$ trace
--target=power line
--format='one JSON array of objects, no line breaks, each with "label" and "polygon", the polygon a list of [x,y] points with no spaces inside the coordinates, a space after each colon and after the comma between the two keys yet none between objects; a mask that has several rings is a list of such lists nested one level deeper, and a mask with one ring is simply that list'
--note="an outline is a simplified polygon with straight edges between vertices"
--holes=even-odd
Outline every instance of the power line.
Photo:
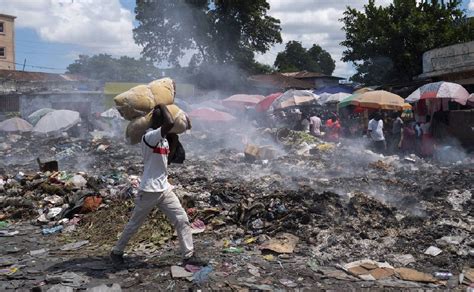
[{"label": "power line", "polygon": [[[35,68],[41,69],[56,70],[60,70],[62,71],[67,69],[61,68],[56,68],[48,67],[33,65],[26,65],[24,66]],[[22,66],[23,66],[23,64],[14,62],[12,62],[4,60],[0,60],[0,62],[8,63],[17,65]]]}]

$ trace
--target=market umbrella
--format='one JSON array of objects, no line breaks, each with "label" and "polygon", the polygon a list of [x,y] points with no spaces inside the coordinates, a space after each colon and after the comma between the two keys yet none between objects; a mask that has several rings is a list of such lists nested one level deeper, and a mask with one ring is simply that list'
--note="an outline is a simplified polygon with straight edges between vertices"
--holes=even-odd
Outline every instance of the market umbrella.
[{"label": "market umbrella", "polygon": [[360,88],[354,91],[353,93],[356,94],[360,94],[365,93],[370,91],[374,91],[375,90],[369,87],[362,87],[364,88]]},{"label": "market umbrella", "polygon": [[65,131],[75,125],[81,121],[79,112],[68,110],[56,110],[47,114],[40,119],[33,129],[33,132],[43,134],[49,134],[62,131]]},{"label": "market umbrella", "polygon": [[360,97],[361,94],[353,94],[349,96],[348,96],[340,101],[338,105],[339,107],[340,108],[345,107],[351,105],[352,105],[352,101],[353,101],[359,97]]},{"label": "market umbrella", "polygon": [[426,84],[422,86],[416,90],[405,99],[407,103],[414,103],[420,100],[425,99],[441,99],[446,98],[451,99],[463,105],[465,105],[469,98],[469,94],[466,89],[462,86],[458,84],[449,82],[440,81],[438,82]]},{"label": "market umbrella", "polygon": [[274,93],[267,96],[256,105],[256,107],[255,107],[257,112],[264,112],[268,110],[275,100],[283,94],[284,93],[279,92],[278,93]]},{"label": "market umbrella", "polygon": [[470,97],[467,102],[469,105],[474,106],[474,93],[470,95]]},{"label": "market umbrella", "polygon": [[210,108],[199,108],[194,110],[193,110],[188,114],[190,118],[201,121],[210,122],[226,122],[231,121],[236,119],[237,118],[225,112],[223,112]]},{"label": "market umbrella", "polygon": [[392,110],[396,110],[400,111],[403,110],[404,99],[398,95],[382,90],[377,90],[375,91],[370,91],[362,94],[351,101],[352,104],[358,106],[365,108],[375,109]]},{"label": "market umbrella", "polygon": [[9,132],[26,132],[31,131],[33,127],[31,124],[24,120],[20,118],[16,117],[14,117],[1,122],[0,123],[0,131]]},{"label": "market umbrella", "polygon": [[43,108],[38,110],[37,110],[29,115],[26,119],[33,125],[34,125],[45,115],[50,112],[54,111],[54,109],[48,108]]},{"label": "market umbrella", "polygon": [[408,110],[412,110],[412,106],[408,103],[404,103],[403,106],[403,110],[406,111]]},{"label": "market umbrella", "polygon": [[302,90],[289,90],[277,98],[272,105],[273,109],[283,109],[287,108],[308,105],[317,102],[319,96],[314,94],[310,91]]},{"label": "market umbrella", "polygon": [[232,108],[243,109],[247,106],[255,107],[258,103],[264,99],[265,99],[265,97],[261,95],[236,94],[229,97],[223,100],[222,99],[222,104],[227,107]]},{"label": "market umbrella", "polygon": [[332,103],[338,103],[342,101],[344,99],[350,96],[351,96],[351,94],[340,92],[341,93],[332,94],[326,97],[321,97],[319,101],[321,104]]}]

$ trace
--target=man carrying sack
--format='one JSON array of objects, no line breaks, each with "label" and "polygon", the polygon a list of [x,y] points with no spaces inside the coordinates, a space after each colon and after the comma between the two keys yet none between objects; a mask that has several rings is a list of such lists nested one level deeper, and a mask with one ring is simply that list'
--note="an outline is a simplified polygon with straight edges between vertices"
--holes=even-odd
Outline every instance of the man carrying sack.
[{"label": "man carrying sack", "polygon": [[183,264],[188,264],[200,266],[207,265],[207,262],[197,257],[194,252],[193,242],[190,224],[186,213],[176,195],[173,193],[172,188],[167,179],[168,173],[167,174],[168,157],[170,150],[166,137],[170,131],[174,126],[173,118],[165,105],[161,104],[156,106],[153,111],[151,130],[144,134],[142,138],[141,145],[144,162],[144,170],[132,215],[123,232],[120,238],[110,253],[110,257],[113,263],[117,265],[124,263],[123,252],[128,242],[144,222],[147,216],[156,205],[169,219],[177,232],[181,251],[184,259]]}]

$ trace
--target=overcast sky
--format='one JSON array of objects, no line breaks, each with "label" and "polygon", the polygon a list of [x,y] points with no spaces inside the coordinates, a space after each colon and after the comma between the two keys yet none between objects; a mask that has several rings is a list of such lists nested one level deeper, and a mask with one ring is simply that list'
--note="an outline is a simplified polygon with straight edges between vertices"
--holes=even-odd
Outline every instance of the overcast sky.
[{"label": "overcast sky", "polygon": [[[80,54],[110,53],[115,56],[125,55],[138,57],[141,49],[133,42],[132,29],[135,24],[133,10],[135,6],[135,0],[0,0],[0,13],[16,15],[16,62],[22,64],[26,58],[26,70],[30,71],[61,72]],[[269,0],[271,7],[269,14],[281,20],[283,44],[274,46],[268,53],[256,57],[259,61],[272,65],[278,52],[282,50],[286,41],[293,40],[301,41],[306,48],[315,42],[331,53],[337,64],[334,75],[348,77],[353,74],[352,66],[340,61],[343,48],[339,44],[344,38],[344,34],[341,30],[340,18],[347,5],[360,9],[368,2],[364,0]],[[471,16],[474,12],[474,0],[463,0],[463,6]],[[392,1],[386,0],[377,0],[378,4],[386,5]],[[17,69],[21,69],[22,65],[17,65]]]}]

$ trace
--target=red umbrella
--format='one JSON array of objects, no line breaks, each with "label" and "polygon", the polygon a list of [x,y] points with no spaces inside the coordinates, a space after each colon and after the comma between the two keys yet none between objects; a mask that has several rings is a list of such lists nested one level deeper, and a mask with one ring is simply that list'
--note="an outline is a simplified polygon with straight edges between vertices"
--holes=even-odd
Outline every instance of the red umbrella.
[{"label": "red umbrella", "polygon": [[278,93],[274,93],[269,95],[259,102],[256,106],[256,111],[259,112],[263,112],[267,111],[275,100],[283,94],[284,93],[279,92]]},{"label": "red umbrella", "polygon": [[222,103],[225,106],[231,108],[243,109],[247,106],[255,107],[259,102],[265,98],[264,96],[260,95],[235,94],[237,95],[235,95],[230,96],[230,97],[223,100]]},{"label": "red umbrella", "polygon": [[188,114],[189,116],[190,117],[196,120],[208,122],[226,122],[231,121],[236,119],[237,118],[225,112],[218,111],[214,109],[210,108],[199,108],[192,111]]}]

